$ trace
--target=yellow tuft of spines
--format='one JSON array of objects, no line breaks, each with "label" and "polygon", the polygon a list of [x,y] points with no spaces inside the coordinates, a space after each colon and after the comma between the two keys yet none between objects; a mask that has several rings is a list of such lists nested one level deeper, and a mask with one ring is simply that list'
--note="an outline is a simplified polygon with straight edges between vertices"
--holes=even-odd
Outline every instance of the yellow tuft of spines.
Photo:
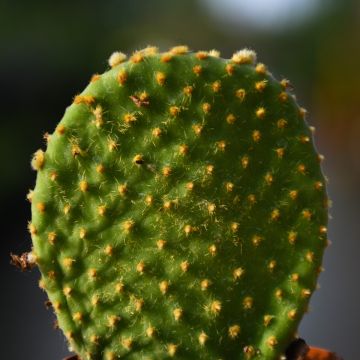
[{"label": "yellow tuft of spines", "polygon": [[121,339],[121,342],[122,346],[128,350],[129,350],[133,347],[134,341],[131,337],[129,337]]},{"label": "yellow tuft of spines", "polygon": [[116,293],[121,294],[119,293],[123,293],[125,285],[124,284],[121,280],[120,282],[119,282],[115,285],[115,289]]},{"label": "yellow tuft of spines", "polygon": [[137,117],[136,116],[134,113],[127,113],[123,115],[123,119],[126,125],[127,124],[129,125],[137,121]]},{"label": "yellow tuft of spines", "polygon": [[100,80],[101,76],[102,75],[95,73],[97,74],[93,74],[90,80],[91,83],[93,83],[99,80]]},{"label": "yellow tuft of spines", "polygon": [[170,52],[166,52],[162,54],[160,58],[160,61],[164,63],[167,63],[171,61],[173,57],[173,54]]},{"label": "yellow tuft of spines", "polygon": [[116,360],[117,357],[115,353],[111,351],[107,351],[109,352],[106,352],[105,357],[106,360]]},{"label": "yellow tuft of spines", "polygon": [[177,351],[178,345],[171,343],[167,345],[167,352],[170,357],[174,357]]},{"label": "yellow tuft of spines", "polygon": [[128,76],[128,74],[126,70],[125,69],[121,69],[118,73],[117,76],[117,80],[119,84],[119,85],[123,86],[127,82]]},{"label": "yellow tuft of spines", "polygon": [[205,102],[205,103],[202,104],[202,109],[205,114],[208,114],[211,110],[212,107],[210,103]]},{"label": "yellow tuft of spines", "polygon": [[211,255],[211,256],[215,256],[216,255],[218,251],[216,246],[217,245],[213,244],[209,246],[208,250]]},{"label": "yellow tuft of spines", "polygon": [[227,144],[225,140],[223,140],[216,142],[217,151],[218,150],[222,152],[224,152],[226,148]]},{"label": "yellow tuft of spines", "polygon": [[228,336],[232,339],[236,339],[240,334],[241,329],[239,325],[237,324],[233,325],[228,328]]},{"label": "yellow tuft of spines", "polygon": [[188,46],[184,45],[178,45],[180,46],[175,46],[170,49],[169,52],[174,55],[181,55],[185,54],[189,52],[189,50]]},{"label": "yellow tuft of spines", "polygon": [[95,280],[97,278],[98,274],[97,270],[93,268],[90,268],[87,273],[88,273],[88,275],[90,279],[91,280]]},{"label": "yellow tuft of spines", "polygon": [[273,209],[270,215],[271,222],[272,221],[277,221],[280,217],[280,213],[279,209]]},{"label": "yellow tuft of spines", "polygon": [[255,70],[258,74],[265,75],[267,74],[267,69],[266,65],[265,65],[262,63],[258,63],[255,68]]},{"label": "yellow tuft of spines", "polygon": [[208,55],[212,57],[219,58],[221,54],[219,53],[221,52],[215,49],[213,49],[209,51],[208,54]]},{"label": "yellow tuft of spines", "polygon": [[118,191],[121,196],[125,196],[127,194],[128,190],[127,184],[122,184],[118,185]]},{"label": "yellow tuft of spines", "polygon": [[170,106],[169,111],[170,115],[174,117],[178,116],[181,110],[180,107],[176,106]]},{"label": "yellow tuft of spines", "polygon": [[162,173],[164,177],[169,177],[172,173],[172,168],[169,166],[164,166],[162,169]]},{"label": "yellow tuft of spines", "polygon": [[159,52],[159,48],[155,46],[151,45],[149,45],[147,46],[141,50],[139,51],[145,56],[153,56],[158,54]]},{"label": "yellow tuft of spines", "polygon": [[85,180],[81,180],[79,184],[79,188],[81,192],[85,192],[84,193],[88,191],[89,187],[89,185],[87,181]]},{"label": "yellow tuft of spines", "polygon": [[239,64],[254,64],[256,61],[256,54],[253,50],[247,49],[245,48],[234,53],[231,59],[234,63]]},{"label": "yellow tuft of spines", "polygon": [[239,267],[233,270],[233,279],[235,280],[239,280],[243,276],[245,271],[242,267]]},{"label": "yellow tuft of spines", "polygon": [[209,203],[207,206],[208,213],[211,215],[212,213],[213,215],[216,209],[216,205],[213,203]]},{"label": "yellow tuft of spines", "polygon": [[49,232],[48,235],[48,240],[51,245],[54,245],[57,238],[57,234],[53,231],[51,232]]},{"label": "yellow tuft of spines", "polygon": [[29,222],[28,225],[28,229],[29,233],[33,236],[37,235],[37,229],[33,223]]},{"label": "yellow tuft of spines", "polygon": [[248,296],[243,299],[243,308],[244,310],[248,310],[253,308],[254,299],[250,296]]},{"label": "yellow tuft of spines", "polygon": [[168,292],[169,288],[169,282],[165,280],[164,280],[160,282],[159,287],[160,290],[163,295],[164,295]]},{"label": "yellow tuft of spines", "polygon": [[36,205],[36,207],[40,214],[41,212],[41,214],[45,213],[46,207],[45,203],[41,202],[38,202]]},{"label": "yellow tuft of spines", "polygon": [[66,286],[63,288],[63,292],[66,297],[70,297],[73,291],[72,288],[68,287],[70,286]]},{"label": "yellow tuft of spines", "polygon": [[186,85],[183,89],[183,93],[188,96],[192,95],[193,91],[193,87],[189,85],[187,87]]},{"label": "yellow tuft of spines", "polygon": [[264,239],[260,236],[256,234],[256,235],[253,236],[251,240],[252,244],[256,247],[260,245],[260,244],[263,240]]},{"label": "yellow tuft of spines", "polygon": [[193,73],[198,76],[200,76],[200,74],[201,74],[203,70],[202,66],[198,64],[199,65],[195,65],[192,70],[193,70]]},{"label": "yellow tuft of spines", "polygon": [[206,342],[208,339],[208,335],[203,331],[202,331],[199,336],[198,339],[200,345],[203,346],[204,346]]},{"label": "yellow tuft of spines", "polygon": [[121,52],[117,51],[113,53],[112,54],[109,58],[108,61],[109,66],[113,67],[112,68],[122,63],[127,60],[127,55]]},{"label": "yellow tuft of spines", "polygon": [[144,200],[145,200],[146,205],[151,206],[153,204],[154,200],[153,196],[149,194],[147,195],[146,195]]},{"label": "yellow tuft of spines", "polygon": [[182,155],[187,155],[189,151],[189,146],[185,144],[181,144],[179,147],[179,154]]},{"label": "yellow tuft of spines", "polygon": [[173,310],[173,314],[175,321],[179,321],[183,315],[183,309],[181,308],[176,308]]},{"label": "yellow tuft of spines", "polygon": [[304,209],[302,212],[302,217],[307,220],[311,220],[312,216],[312,212],[308,209]]},{"label": "yellow tuft of spines", "polygon": [[236,222],[232,222],[230,225],[230,228],[233,233],[236,233],[239,229],[240,224]]},{"label": "yellow tuft of spines", "polygon": [[236,120],[236,118],[234,114],[230,113],[228,116],[227,114],[226,121],[229,125],[230,124],[234,124]]},{"label": "yellow tuft of spines", "polygon": [[105,216],[107,209],[106,205],[102,204],[103,205],[99,205],[97,209],[98,214],[103,217],[104,216]]},{"label": "yellow tuft of spines", "polygon": [[283,290],[281,289],[276,288],[274,293],[275,297],[279,300],[282,300],[283,298]]},{"label": "yellow tuft of spines", "polygon": [[34,191],[30,189],[28,192],[27,196],[26,194],[26,199],[31,203],[33,199],[34,193]]},{"label": "yellow tuft of spines", "polygon": [[141,51],[136,51],[131,55],[130,59],[129,59],[131,63],[136,64],[142,62],[144,59],[144,53],[140,50]]},{"label": "yellow tuft of spines", "polygon": [[296,319],[298,313],[296,309],[292,309],[288,311],[287,315],[289,319],[294,320]]},{"label": "yellow tuft of spines", "polygon": [[221,89],[221,82],[222,81],[218,80],[214,82],[213,82],[211,86],[212,90],[216,93],[218,93]]},{"label": "yellow tuft of spines", "polygon": [[254,130],[252,134],[252,138],[255,143],[258,143],[260,141],[261,137],[261,132],[258,130]]},{"label": "yellow tuft of spines", "polygon": [[144,261],[141,261],[137,263],[136,267],[136,271],[141,274],[143,274],[145,270],[145,265]]},{"label": "yellow tuft of spines", "polygon": [[64,267],[68,269],[72,268],[73,264],[75,263],[75,259],[67,257],[63,259],[63,263]]},{"label": "yellow tuft of spines", "polygon": [[31,162],[31,165],[33,169],[37,171],[42,169],[44,165],[45,161],[45,154],[43,150],[40,149],[36,151]]},{"label": "yellow tuft of spines", "polygon": [[109,256],[112,256],[114,251],[113,246],[112,247],[109,243],[104,249],[104,253]]},{"label": "yellow tuft of spines", "polygon": [[165,73],[161,72],[156,72],[155,76],[156,80],[157,83],[161,86],[165,85],[166,77]]},{"label": "yellow tuft of spines", "polygon": [[146,331],[146,335],[151,338],[155,336],[156,332],[156,328],[150,325],[150,326],[147,327]]},{"label": "yellow tuft of spines", "polygon": [[196,124],[192,126],[192,128],[196,136],[200,136],[202,132],[203,128],[203,126],[201,125]]},{"label": "yellow tuft of spines", "polygon": [[84,104],[90,106],[94,104],[96,100],[94,96],[90,95],[75,95],[73,103],[76,104]]},{"label": "yellow tuft of spines", "polygon": [[241,163],[243,168],[246,169],[248,167],[249,161],[249,157],[246,155],[244,155],[241,159]]},{"label": "yellow tuft of spines", "polygon": [[73,319],[75,321],[81,323],[83,319],[83,314],[80,312],[76,312],[75,314],[74,312]]},{"label": "yellow tuft of spines", "polygon": [[277,122],[277,127],[280,129],[282,129],[286,127],[288,122],[286,121],[288,120],[283,119],[279,119]]},{"label": "yellow tuft of spines", "polygon": [[136,164],[137,165],[142,165],[144,163],[144,159],[142,154],[138,154],[134,156],[132,162]]},{"label": "yellow tuft of spines", "polygon": [[182,261],[180,265],[180,268],[184,273],[188,271],[190,264],[187,260],[183,261]]},{"label": "yellow tuft of spines", "polygon": [[276,346],[278,343],[278,342],[275,336],[270,336],[266,341],[267,345],[272,348]]},{"label": "yellow tuft of spines", "polygon": [[166,240],[160,239],[158,240],[157,240],[156,244],[158,249],[161,250],[165,247],[166,243]]},{"label": "yellow tuft of spines", "polygon": [[284,91],[280,93],[278,97],[281,102],[286,102],[288,99],[288,94]]},{"label": "yellow tuft of spines", "polygon": [[277,263],[276,260],[272,260],[268,263],[267,267],[270,272],[273,272],[276,267]]},{"label": "yellow tuft of spines", "polygon": [[195,53],[195,57],[200,60],[203,60],[208,58],[209,56],[209,55],[208,51],[199,51]]},{"label": "yellow tuft of spines", "polygon": [[119,316],[115,315],[112,315],[108,316],[108,326],[111,327],[115,327],[121,319]]},{"label": "yellow tuft of spines", "polygon": [[235,72],[235,68],[233,64],[229,63],[227,65],[226,63],[225,70],[229,76],[232,76],[234,73]]},{"label": "yellow tuft of spines", "polygon": [[267,80],[263,80],[259,81],[255,83],[255,87],[256,91],[261,92],[265,91],[264,90],[267,86]]},{"label": "yellow tuft of spines", "polygon": [[266,111],[264,107],[259,107],[255,112],[257,118],[262,119],[265,117],[266,113]]},{"label": "yellow tuft of spines", "polygon": [[209,309],[212,314],[216,316],[219,315],[222,308],[222,305],[220,301],[219,300],[215,300],[210,304]]},{"label": "yellow tuft of spines", "polygon": [[208,289],[211,284],[211,281],[207,279],[203,279],[200,283],[201,290],[204,291]]},{"label": "yellow tuft of spines", "polygon": [[194,228],[190,225],[188,224],[184,226],[184,231],[186,235],[188,235],[194,231]]},{"label": "yellow tuft of spines", "polygon": [[95,109],[92,111],[95,118],[94,123],[97,128],[100,128],[102,126],[104,122],[103,117],[103,110],[101,106],[99,105],[97,105]]},{"label": "yellow tuft of spines", "polygon": [[263,323],[265,327],[269,326],[272,321],[273,321],[274,317],[273,315],[267,314],[265,315],[264,315],[263,319]]},{"label": "yellow tuft of spines", "polygon": [[242,88],[238,89],[237,89],[235,93],[235,96],[239,99],[240,99],[241,102],[244,101],[246,94],[246,90]]},{"label": "yellow tuft of spines", "polygon": [[141,298],[133,298],[133,301],[135,309],[137,312],[141,312],[144,305],[144,300]]},{"label": "yellow tuft of spines", "polygon": [[64,125],[63,124],[59,124],[56,128],[56,130],[55,130],[58,135],[63,135],[65,133],[66,129]]},{"label": "yellow tuft of spines", "polygon": [[105,170],[105,166],[102,164],[97,164],[95,169],[98,174],[104,174]]},{"label": "yellow tuft of spines", "polygon": [[162,131],[158,126],[156,129],[155,127],[152,131],[152,136],[157,137],[157,138],[161,136],[162,135]]}]

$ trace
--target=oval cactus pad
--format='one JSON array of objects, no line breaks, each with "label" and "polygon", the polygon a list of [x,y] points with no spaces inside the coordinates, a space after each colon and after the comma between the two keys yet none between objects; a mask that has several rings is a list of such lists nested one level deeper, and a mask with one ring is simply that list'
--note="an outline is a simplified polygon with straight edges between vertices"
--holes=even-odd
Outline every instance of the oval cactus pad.
[{"label": "oval cactus pad", "polygon": [[287,80],[277,81],[262,63],[257,63],[255,53],[246,49],[237,52],[228,60],[220,58],[217,51],[189,52],[186,46],[177,46],[162,54],[152,47],[136,52],[128,59],[121,52],[114,53],[109,60],[110,70],[100,75],[94,75],[83,93],[77,95],[52,135],[48,136],[47,151],[36,151],[32,164],[38,172],[36,186],[30,197],[32,204],[32,221],[29,225],[34,247],[33,252],[42,274],[41,285],[46,291],[57,315],[59,324],[72,347],[83,360],[98,359],[158,360],[163,359],[278,359],[292,340],[315,286],[327,238],[327,198],[318,156],[314,148],[311,130],[304,121],[305,111],[297,105]]}]

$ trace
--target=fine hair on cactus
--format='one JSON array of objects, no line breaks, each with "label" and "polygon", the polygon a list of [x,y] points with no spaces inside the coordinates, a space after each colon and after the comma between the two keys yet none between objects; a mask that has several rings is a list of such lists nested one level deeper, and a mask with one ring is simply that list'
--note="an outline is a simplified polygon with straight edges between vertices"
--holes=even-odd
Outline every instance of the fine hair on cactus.
[{"label": "fine hair on cactus", "polygon": [[36,151],[31,164],[37,172],[36,186],[28,197],[32,204],[32,219],[29,226],[34,248],[22,261],[39,267],[41,274],[40,287],[46,291],[59,323],[71,347],[82,360],[219,359],[280,359],[296,336],[296,331],[316,285],[327,240],[328,200],[320,164],[321,158],[315,150],[311,128],[305,121],[306,111],[297,104],[288,80],[276,80],[264,64],[258,62],[254,50],[245,49],[235,52],[230,59],[223,59],[217,50],[192,52],[185,46],[177,46],[164,53],[151,45],[129,56],[117,51],[109,59],[109,68],[105,73],[94,75],[83,92],[77,95],[52,134],[47,136],[47,149]]}]

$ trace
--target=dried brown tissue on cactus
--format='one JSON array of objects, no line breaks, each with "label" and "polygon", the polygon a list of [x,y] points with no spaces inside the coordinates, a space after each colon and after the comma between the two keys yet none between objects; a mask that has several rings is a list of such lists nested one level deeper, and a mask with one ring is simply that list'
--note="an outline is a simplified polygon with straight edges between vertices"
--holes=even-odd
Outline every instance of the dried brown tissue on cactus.
[{"label": "dried brown tissue on cactus", "polygon": [[32,218],[29,224],[33,245],[30,258],[35,261],[41,272],[40,285],[47,293],[60,327],[72,348],[81,359],[250,359],[279,359],[296,336],[297,328],[315,288],[327,237],[328,202],[325,183],[311,129],[305,120],[306,111],[297,104],[288,80],[276,80],[264,64],[258,62],[254,51],[246,49],[235,52],[230,59],[221,58],[218,50],[190,52],[187,46],[176,46],[163,53],[150,46],[129,56],[117,51],[109,59],[109,69],[102,74],[94,75],[85,90],[76,96],[53,133],[47,136],[47,149],[36,151],[32,164],[37,173],[36,187],[27,196],[32,204]]}]

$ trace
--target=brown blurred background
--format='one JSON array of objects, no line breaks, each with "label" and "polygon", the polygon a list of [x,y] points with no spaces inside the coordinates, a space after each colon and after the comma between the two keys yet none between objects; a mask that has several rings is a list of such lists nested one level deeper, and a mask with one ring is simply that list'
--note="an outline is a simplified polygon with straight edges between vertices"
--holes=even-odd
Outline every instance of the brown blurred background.
[{"label": "brown blurred background", "polygon": [[360,105],[360,0],[128,0],[88,1],[0,0],[0,7],[0,170],[1,230],[0,277],[0,359],[9,360],[59,360],[68,353],[65,341],[59,332],[52,330],[53,315],[42,306],[46,298],[37,286],[38,271],[24,274],[9,266],[9,252],[21,253],[30,249],[30,238],[25,228],[30,217],[30,206],[25,200],[27,190],[34,186],[35,176],[29,165],[31,154],[44,144],[42,133],[52,131],[75,94],[83,89],[93,73],[104,71],[107,67],[106,59],[115,50],[129,52],[149,44],[157,45],[163,50],[173,45],[184,43],[197,50],[217,48],[227,58],[235,50],[249,46],[257,51],[259,60],[267,64],[277,78],[285,77],[291,80],[300,103],[309,110],[308,122],[317,128],[316,141],[319,150],[326,158],[323,167],[329,179],[328,191],[333,201],[329,231],[333,245],[329,247],[324,260],[325,271],[318,280],[322,288],[312,297],[310,313],[302,321],[299,332],[309,343],[335,350],[347,360],[359,360],[360,310],[359,264],[360,250]]}]

